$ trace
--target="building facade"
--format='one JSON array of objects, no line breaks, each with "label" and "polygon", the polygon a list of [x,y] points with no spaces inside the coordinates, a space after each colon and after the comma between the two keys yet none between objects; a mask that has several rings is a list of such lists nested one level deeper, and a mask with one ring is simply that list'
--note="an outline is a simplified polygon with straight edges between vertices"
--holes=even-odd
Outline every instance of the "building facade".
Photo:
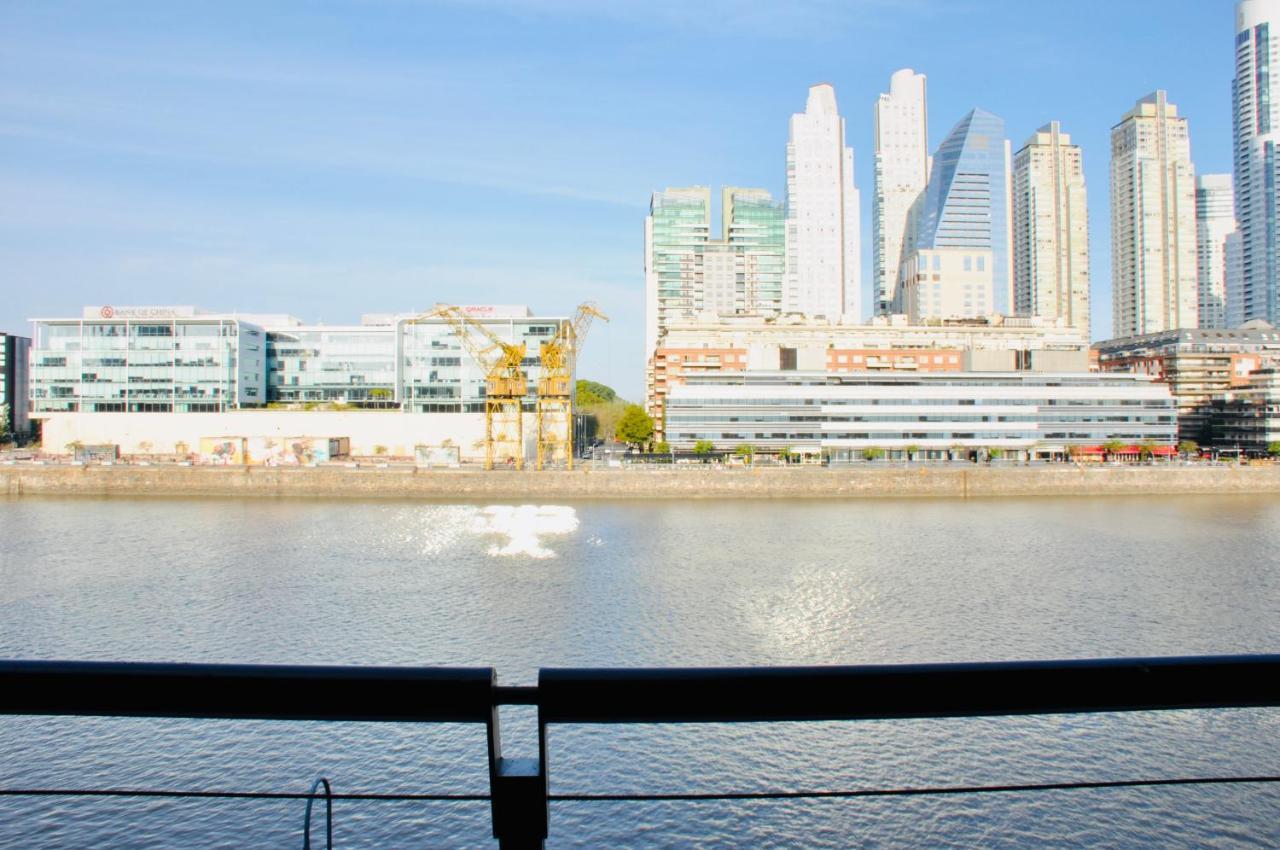
[{"label": "building facade", "polygon": [[707,187],[671,188],[652,195],[649,215],[645,221],[645,269],[646,305],[645,357],[649,356],[656,347],[661,330],[674,318],[691,316],[700,312],[703,299],[703,283],[700,257],[710,239],[711,223],[711,193]]},{"label": "building facade", "polygon": [[1198,326],[1199,287],[1198,282],[1195,178],[1187,119],[1180,115],[1163,90],[1143,98],[1112,130],[1111,187],[1112,242],[1113,336],[1119,338]]},{"label": "building facade", "polygon": [[1270,455],[1270,448],[1280,442],[1280,369],[1268,368],[1254,373],[1250,378],[1247,386],[1215,400],[1211,407],[1211,445],[1220,450],[1237,452],[1241,454],[1259,456]]},{"label": "building facade", "polygon": [[996,449],[1014,458],[1064,458],[1075,448],[1097,447],[1114,440],[1130,444],[1170,445],[1176,437],[1175,407],[1167,386],[1140,376],[1079,373],[918,373],[830,375],[824,372],[764,372],[733,375],[703,375],[673,389],[669,403],[668,440],[676,449],[688,451],[703,440],[724,451],[748,444],[758,451],[777,454],[786,449],[805,456],[824,455],[836,461],[859,460],[869,448],[927,459],[967,458]]},{"label": "building facade", "polygon": [[[61,413],[218,413],[267,406],[346,406],[370,409],[396,409],[412,413],[483,413],[486,370],[468,354],[453,327],[441,318],[421,320],[414,314],[368,315],[360,326],[309,326],[290,316],[247,316],[207,313],[192,307],[89,308],[80,319],[34,319],[35,343],[31,351],[30,399],[35,417]],[[525,306],[477,306],[461,308],[499,341],[526,346],[525,370],[530,382],[529,410],[533,409],[535,385],[539,375],[541,344],[555,336],[565,317],[537,317]]]},{"label": "building facade", "polygon": [[26,435],[31,431],[28,391],[30,338],[7,334],[0,334],[0,439],[10,435]]},{"label": "building facade", "polygon": [[1235,35],[1236,74],[1232,84],[1233,98],[1235,204],[1241,239],[1241,273],[1238,290],[1232,294],[1238,303],[1239,323],[1257,319],[1280,325],[1280,294],[1280,127],[1280,93],[1274,86],[1280,67],[1280,0],[1243,0],[1237,4]]},{"label": "building facade", "polygon": [[218,412],[267,404],[266,333],[261,325],[232,314],[206,314],[191,307],[87,307],[79,319],[35,319],[30,359],[29,394],[33,418],[53,413]]},{"label": "building facade", "polygon": [[1088,211],[1082,152],[1055,121],[1037,131],[1013,159],[1013,202],[1014,310],[1018,315],[1058,317],[1081,330],[1087,337],[1090,332],[1090,289]]},{"label": "building facade", "polygon": [[902,267],[901,302],[905,313],[913,323],[937,320],[952,320],[988,316],[995,313],[994,255],[990,250],[971,248],[918,249]]},{"label": "building facade", "polygon": [[1267,326],[1237,329],[1181,329],[1097,343],[1094,348],[1098,355],[1099,368],[1107,372],[1126,372],[1145,375],[1168,384],[1177,404],[1180,439],[1207,444],[1213,439],[1209,428],[1210,410],[1214,401],[1247,387],[1252,373],[1280,364],[1280,332]]},{"label": "building facade", "polygon": [[787,149],[786,262],[785,311],[836,319],[847,314],[856,321],[861,313],[860,204],[854,178],[853,150],[846,143],[845,122],[838,111],[834,87],[825,83],[810,87],[805,112],[792,115]]},{"label": "building facade", "polygon": [[929,176],[929,163],[926,76],[904,68],[892,74],[889,92],[880,95],[875,107],[875,182],[872,214],[874,310],[877,315],[905,312],[898,291],[899,275],[904,259],[904,249],[915,245],[918,215]]},{"label": "building facade", "polygon": [[760,371],[820,371],[834,375],[855,372],[1059,371],[1085,371],[1088,367],[1089,342],[1078,330],[1052,321],[1029,319],[986,320],[909,325],[902,316],[880,317],[865,325],[834,323],[816,319],[787,316],[771,320],[748,317],[696,320],[678,323],[667,330],[653,358],[646,389],[650,413],[661,433],[667,412],[666,401],[674,388],[695,377],[708,374],[737,374]]},{"label": "building facade", "polygon": [[[991,314],[1009,315],[1012,302],[1010,187],[1010,150],[1002,118],[976,108],[957,124],[936,152],[921,210],[915,251],[937,251],[943,249],[958,249],[972,253],[989,252],[992,296],[985,311],[970,313],[970,317]],[[903,270],[920,267],[912,254],[904,261]],[[928,312],[912,317],[916,321],[932,317]],[[947,288],[948,280],[939,277],[938,283]]]},{"label": "building facade", "polygon": [[1226,246],[1228,238],[1236,229],[1232,175],[1228,174],[1199,175],[1196,180],[1196,213],[1197,219],[1199,328],[1228,328]]}]

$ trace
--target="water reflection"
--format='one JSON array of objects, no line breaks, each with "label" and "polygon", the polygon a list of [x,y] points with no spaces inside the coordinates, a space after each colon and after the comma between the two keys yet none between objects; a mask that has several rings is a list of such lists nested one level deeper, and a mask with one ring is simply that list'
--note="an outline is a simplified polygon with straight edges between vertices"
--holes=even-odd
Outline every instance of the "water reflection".
[{"label": "water reflection", "polygon": [[488,547],[488,555],[502,557],[525,556],[537,559],[548,559],[556,557],[556,552],[543,546],[541,538],[571,534],[577,530],[579,523],[576,512],[571,506],[535,506],[527,505],[518,507],[506,506],[490,506],[481,510],[473,529],[478,533],[486,535],[498,535],[506,538],[506,545]]}]

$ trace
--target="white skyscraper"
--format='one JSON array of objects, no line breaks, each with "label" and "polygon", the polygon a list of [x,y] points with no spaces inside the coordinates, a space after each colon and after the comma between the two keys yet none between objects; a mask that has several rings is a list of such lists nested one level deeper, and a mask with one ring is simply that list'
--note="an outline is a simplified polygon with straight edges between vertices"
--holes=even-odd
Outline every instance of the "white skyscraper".
[{"label": "white skyscraper", "polygon": [[1226,239],[1236,228],[1232,176],[1228,174],[1199,175],[1196,182],[1196,200],[1198,248],[1199,327],[1204,328],[1227,328],[1227,310]]},{"label": "white skyscraper", "polygon": [[1040,129],[1015,156],[1013,172],[1013,236],[1015,311],[1022,315],[1056,317],[1081,330],[1088,337],[1090,328],[1089,297],[1090,282],[1087,198],[1081,149],[1062,130],[1056,121]]},{"label": "white skyscraper", "polygon": [[1238,307],[1238,320],[1263,319],[1275,325],[1280,317],[1280,257],[1280,235],[1280,87],[1271,86],[1280,72],[1280,0],[1242,0],[1236,10],[1236,76],[1233,82],[1236,219],[1240,228],[1243,269],[1238,281],[1242,289],[1230,298]]},{"label": "white skyscraper", "polygon": [[846,146],[845,121],[839,116],[833,86],[824,83],[810,87],[805,113],[792,115],[787,153],[786,250],[787,266],[784,302],[786,311],[838,318],[844,313],[859,321],[861,316],[859,196],[853,178],[853,150]]},{"label": "white skyscraper", "polygon": [[905,254],[915,249],[916,229],[913,213],[926,190],[929,174],[926,77],[907,68],[892,74],[889,93],[880,95],[875,108],[875,192],[872,212],[874,249],[873,269],[874,311],[878,314],[904,312],[898,292],[899,273]]},{"label": "white skyscraper", "polygon": [[1111,188],[1113,289],[1113,334],[1116,338],[1198,326],[1198,297],[1195,174],[1191,156],[1188,122],[1168,100],[1165,92],[1159,91],[1142,99],[1112,131]]}]

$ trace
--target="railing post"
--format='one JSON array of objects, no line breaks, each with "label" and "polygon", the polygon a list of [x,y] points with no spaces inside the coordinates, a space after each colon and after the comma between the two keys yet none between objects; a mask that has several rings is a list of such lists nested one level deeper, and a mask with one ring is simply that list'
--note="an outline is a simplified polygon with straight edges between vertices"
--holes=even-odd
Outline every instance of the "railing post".
[{"label": "railing post", "polygon": [[511,759],[502,757],[500,724],[498,706],[494,705],[487,725],[488,735],[491,807],[493,832],[501,850],[543,850],[548,831],[549,816],[547,794],[547,777],[545,769],[545,734],[543,726],[539,721],[539,758]]}]

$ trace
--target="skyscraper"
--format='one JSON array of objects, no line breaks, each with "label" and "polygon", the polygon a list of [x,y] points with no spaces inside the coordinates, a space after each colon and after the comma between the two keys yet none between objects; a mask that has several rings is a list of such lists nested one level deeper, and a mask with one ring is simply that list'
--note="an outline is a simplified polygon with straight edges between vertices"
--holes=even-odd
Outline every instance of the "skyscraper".
[{"label": "skyscraper", "polygon": [[701,255],[710,237],[711,217],[711,190],[706,187],[668,189],[652,195],[649,215],[645,222],[646,323],[645,356],[647,361],[656,349],[660,331],[671,317],[693,315],[702,310],[703,292]]},{"label": "skyscraper", "polygon": [[892,74],[889,93],[880,95],[875,108],[875,193],[872,211],[874,255],[873,262],[874,309],[877,314],[900,312],[904,309],[898,296],[898,280],[904,255],[914,247],[916,235],[913,214],[926,188],[929,176],[926,77],[908,68]]},{"label": "skyscraper", "polygon": [[735,292],[734,313],[761,316],[772,316],[782,312],[785,265],[785,207],[763,189],[729,187],[722,189],[722,241],[731,248],[734,256]]},{"label": "skyscraper", "polygon": [[805,113],[792,115],[787,155],[786,245],[787,267],[784,300],[786,311],[837,318],[845,313],[858,320],[861,312],[859,196],[853,180],[853,150],[846,145],[845,123],[838,112],[834,88],[825,83],[810,87]]},{"label": "skyscraper", "polygon": [[1280,91],[1273,92],[1272,82],[1280,69],[1280,0],[1241,0],[1236,9],[1236,76],[1233,82],[1235,197],[1236,216],[1241,236],[1243,271],[1240,279],[1241,291],[1232,298],[1239,306],[1241,320],[1263,319],[1275,325],[1280,317],[1277,288],[1280,284],[1280,236]]},{"label": "skyscraper", "polygon": [[[1012,301],[1010,251],[1010,151],[1002,118],[976,108],[956,125],[935,154],[919,218],[919,230],[913,255],[904,264],[903,284],[914,287],[914,295],[903,294],[912,318],[983,316],[995,313],[1008,315]],[[930,265],[927,271],[920,262],[927,257]]]},{"label": "skyscraper", "polygon": [[1116,338],[1198,326],[1198,300],[1195,177],[1191,156],[1188,122],[1167,99],[1167,92],[1159,91],[1140,100],[1112,130],[1111,184],[1113,293],[1113,334]]},{"label": "skyscraper", "polygon": [[1196,180],[1197,264],[1199,323],[1200,328],[1227,328],[1227,284],[1225,251],[1227,237],[1236,230],[1232,176],[1228,174],[1200,175]]},{"label": "skyscraper", "polygon": [[1081,149],[1061,129],[1059,122],[1052,122],[1039,130],[1014,157],[1013,178],[1013,240],[1015,295],[1015,310],[1022,315],[1058,317],[1089,335],[1089,291],[1090,283],[1087,200]]}]

